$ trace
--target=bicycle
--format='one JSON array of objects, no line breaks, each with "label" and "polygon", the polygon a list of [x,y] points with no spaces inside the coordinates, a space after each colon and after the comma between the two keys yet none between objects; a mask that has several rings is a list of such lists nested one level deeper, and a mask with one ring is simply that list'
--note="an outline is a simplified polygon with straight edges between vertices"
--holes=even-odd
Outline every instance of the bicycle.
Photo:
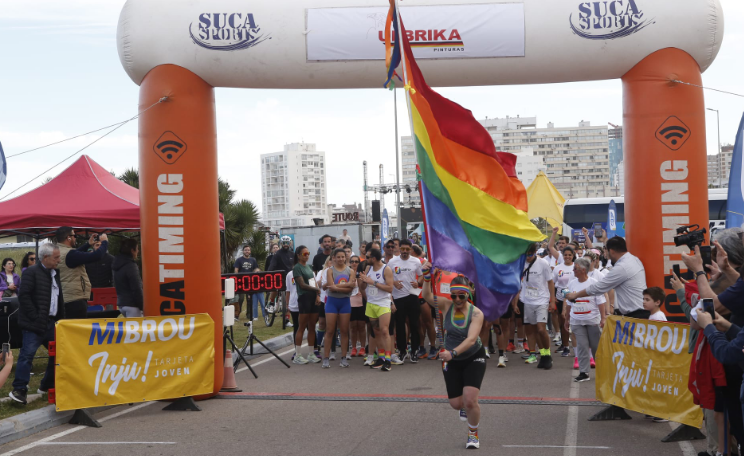
[{"label": "bicycle", "polygon": [[274,304],[272,311],[267,310],[268,304],[268,295],[263,309],[264,322],[268,328],[272,326],[277,315],[282,319],[282,329],[286,329],[286,324],[287,320],[286,315],[287,305],[285,301],[285,292],[278,292]]}]

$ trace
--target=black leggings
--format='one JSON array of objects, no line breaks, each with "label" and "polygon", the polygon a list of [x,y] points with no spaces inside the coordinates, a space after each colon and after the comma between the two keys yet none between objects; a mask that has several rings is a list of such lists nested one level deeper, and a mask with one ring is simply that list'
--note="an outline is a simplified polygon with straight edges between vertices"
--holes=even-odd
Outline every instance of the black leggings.
[{"label": "black leggings", "polygon": [[293,345],[299,325],[299,311],[290,311],[293,327]]},{"label": "black leggings", "polygon": [[400,352],[401,356],[404,356],[407,350],[406,329],[406,318],[408,318],[412,350],[416,350],[420,344],[419,326],[420,310],[420,305],[417,295],[408,295],[408,296],[394,300],[396,311],[393,316],[396,327],[396,337],[397,347]]}]

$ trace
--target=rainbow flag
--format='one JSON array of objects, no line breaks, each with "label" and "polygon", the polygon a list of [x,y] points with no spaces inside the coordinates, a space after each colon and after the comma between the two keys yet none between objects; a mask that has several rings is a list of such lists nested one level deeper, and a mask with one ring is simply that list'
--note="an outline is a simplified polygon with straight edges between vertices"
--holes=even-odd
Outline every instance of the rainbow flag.
[{"label": "rainbow flag", "polygon": [[403,71],[395,71],[401,59],[405,58],[407,77],[405,87],[409,94],[415,146],[422,184],[426,230],[428,234],[430,256],[435,267],[464,275],[475,283],[479,306],[488,320],[495,320],[504,313],[512,298],[521,289],[520,278],[525,262],[525,252],[532,243],[540,241],[545,238],[529,219],[526,190],[516,176],[515,168],[516,158],[513,154],[497,152],[489,133],[473,116],[470,111],[438,94],[427,85],[415,60],[404,29],[402,34],[398,29],[397,12],[392,0],[386,30],[393,26],[395,43],[390,44],[390,33],[386,37],[388,76],[386,87],[395,75],[404,75]]}]

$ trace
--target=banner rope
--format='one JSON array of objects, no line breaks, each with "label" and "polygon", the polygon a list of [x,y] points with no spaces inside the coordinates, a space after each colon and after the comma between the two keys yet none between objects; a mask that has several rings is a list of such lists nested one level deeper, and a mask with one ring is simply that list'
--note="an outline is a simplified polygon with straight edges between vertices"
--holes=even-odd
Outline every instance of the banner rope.
[{"label": "banner rope", "polygon": [[[18,187],[0,199],[1,201],[6,199],[30,183],[42,176],[86,149],[125,125],[131,121],[136,119],[149,110],[158,104],[166,101],[168,97],[162,97],[156,102],[144,110],[140,112],[131,118],[124,121],[118,124],[112,124],[117,126],[85,146],[44,171],[31,179],[22,185]],[[51,145],[44,146],[24,152],[23,153],[29,152],[53,145],[52,143]],[[75,138],[70,138],[53,144],[57,144]],[[99,131],[110,127],[105,127],[95,131]],[[75,136],[78,137],[83,136],[86,134]],[[22,154],[22,153],[12,155],[15,156]]]},{"label": "banner rope", "polygon": [[736,96],[744,98],[744,95],[713,88],[699,85],[682,81],[680,80],[672,79],[671,82],[687,85],[708,90],[710,90],[722,93]]}]

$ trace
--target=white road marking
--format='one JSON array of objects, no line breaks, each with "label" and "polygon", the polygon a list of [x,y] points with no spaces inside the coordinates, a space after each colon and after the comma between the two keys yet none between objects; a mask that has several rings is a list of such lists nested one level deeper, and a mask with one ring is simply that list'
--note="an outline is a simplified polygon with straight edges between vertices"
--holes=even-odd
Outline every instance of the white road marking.
[{"label": "white road marking", "polygon": [[[509,448],[568,448],[570,447],[563,445],[502,445],[502,447]],[[603,446],[572,446],[570,448],[577,449],[611,449],[611,447]]]},{"label": "white road marking", "polygon": [[[585,447],[577,447],[578,421],[578,416],[579,406],[568,406],[566,433],[564,443],[564,456],[576,456],[576,449]],[[569,397],[574,400],[580,397],[579,393],[580,383],[573,381],[574,370],[571,370],[571,384]]]},{"label": "white road marking", "polygon": [[119,442],[44,442],[40,445],[130,445],[134,444],[149,445],[175,445],[177,442],[131,442],[121,441]]},{"label": "white road marking", "polygon": [[[46,443],[87,428],[87,426],[78,426],[38,440],[34,442],[10,451],[2,454],[0,456],[12,456]],[[140,409],[149,406],[155,402],[146,402],[129,408],[105,417],[97,421],[104,422],[109,420]]]},{"label": "white road marking", "polygon": [[[249,363],[253,367],[257,366],[275,359],[275,357],[269,353],[268,354],[270,357],[261,361],[259,361],[255,363]],[[278,353],[279,356],[283,356],[287,354],[291,353],[295,350],[294,347],[293,348],[285,351],[281,353]],[[239,373],[249,369],[247,367],[243,367],[234,372]],[[304,343],[301,347],[302,348],[306,347],[308,343]]]},{"label": "white road marking", "polygon": [[[696,456],[697,453],[690,441],[678,441],[679,445],[683,455],[686,456]],[[669,424],[672,430],[676,429],[680,424],[671,421],[667,424]]]}]

